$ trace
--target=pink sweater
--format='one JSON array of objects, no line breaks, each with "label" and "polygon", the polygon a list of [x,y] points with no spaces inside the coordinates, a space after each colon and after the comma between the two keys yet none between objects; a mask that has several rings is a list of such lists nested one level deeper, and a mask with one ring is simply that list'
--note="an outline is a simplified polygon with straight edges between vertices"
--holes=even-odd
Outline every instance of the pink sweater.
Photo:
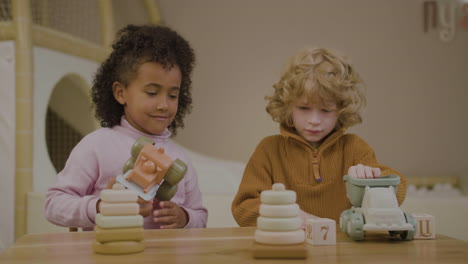
[{"label": "pink sweater", "polygon": [[[189,221],[185,228],[199,228],[206,227],[207,217],[207,211],[202,204],[202,196],[198,184],[198,177],[189,159],[183,151],[169,139],[171,134],[168,130],[157,136],[150,136],[135,129],[122,117],[121,124],[110,128],[101,128],[84,137],[75,147],[71,153],[64,168],[57,176],[56,184],[49,189],[46,194],[45,213],[47,220],[60,226],[73,227],[82,227],[86,230],[90,230],[95,225],[96,207],[100,193],[107,185],[109,178],[122,174],[122,169],[125,162],[130,156],[131,147],[140,136],[146,136],[152,138],[158,148],[164,147],[165,153],[173,159],[178,158],[186,163],[188,167],[186,175],[178,185],[178,190],[172,201],[185,209],[189,216]],[[151,229],[159,228],[159,224],[153,223],[152,216],[144,218],[144,228]]]}]

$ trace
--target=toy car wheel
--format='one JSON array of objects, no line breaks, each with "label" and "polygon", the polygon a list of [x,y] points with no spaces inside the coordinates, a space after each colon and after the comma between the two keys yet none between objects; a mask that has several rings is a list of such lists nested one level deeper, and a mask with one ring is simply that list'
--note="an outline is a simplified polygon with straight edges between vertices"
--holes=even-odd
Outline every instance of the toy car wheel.
[{"label": "toy car wheel", "polygon": [[159,188],[156,194],[156,198],[157,198],[161,201],[168,201],[172,199],[176,193],[177,191],[177,185],[171,185],[165,181],[164,181]]},{"label": "toy car wheel", "polygon": [[356,241],[363,240],[364,236],[364,232],[363,228],[364,224],[364,219],[362,214],[358,212],[353,212],[350,216],[347,227],[348,234],[352,239]]},{"label": "toy car wheel", "polygon": [[183,178],[187,170],[187,165],[182,161],[178,159],[176,159],[168,170],[164,178],[164,181],[169,183],[171,185],[175,185],[179,183]]},{"label": "toy car wheel", "polygon": [[131,169],[133,169],[134,168],[135,160],[133,157],[130,157],[125,163],[123,167],[123,172],[124,174]]},{"label": "toy car wheel", "polygon": [[344,211],[343,211],[340,216],[340,228],[343,233],[347,233],[347,227],[350,216],[353,211],[352,209],[348,209]]},{"label": "toy car wheel", "polygon": [[411,230],[405,231],[400,234],[402,240],[404,240],[408,241],[413,240],[414,236],[416,233],[417,227],[417,223],[413,216],[412,215],[408,213],[404,213],[407,223],[411,224],[413,226],[413,230]]},{"label": "toy car wheel", "polygon": [[138,138],[138,140],[134,143],[132,147],[131,152],[132,157],[136,159],[141,150],[144,146],[149,144],[153,144],[153,142],[150,138],[142,136],[143,137]]}]

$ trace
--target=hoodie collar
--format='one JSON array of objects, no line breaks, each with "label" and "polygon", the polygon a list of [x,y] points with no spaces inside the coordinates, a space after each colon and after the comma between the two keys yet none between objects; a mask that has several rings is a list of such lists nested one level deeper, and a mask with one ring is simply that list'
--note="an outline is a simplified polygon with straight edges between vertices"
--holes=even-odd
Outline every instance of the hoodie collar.
[{"label": "hoodie collar", "polygon": [[[299,135],[297,134],[295,129],[284,125],[280,125],[280,133],[282,136],[296,140],[304,144],[313,150],[316,150],[309,142]],[[318,150],[320,151],[332,145],[333,144],[346,132],[347,128],[345,127],[338,130],[334,130],[317,149]]]}]

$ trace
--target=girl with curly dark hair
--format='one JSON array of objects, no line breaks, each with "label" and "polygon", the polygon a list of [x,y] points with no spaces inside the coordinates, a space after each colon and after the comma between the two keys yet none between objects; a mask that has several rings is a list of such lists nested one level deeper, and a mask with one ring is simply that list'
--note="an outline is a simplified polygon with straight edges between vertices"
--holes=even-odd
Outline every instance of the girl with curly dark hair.
[{"label": "girl with curly dark hair", "polygon": [[72,151],[64,169],[58,174],[57,183],[48,190],[45,209],[47,219],[51,222],[62,226],[92,228],[95,224],[95,217],[100,208],[99,193],[113,182],[117,175],[121,174],[123,165],[129,157],[132,146],[140,136],[150,137],[158,148],[163,147],[167,155],[174,159],[179,159],[185,162],[188,168],[184,178],[178,185],[177,192],[171,201],[146,201],[139,199],[140,213],[144,218],[144,228],[183,228],[206,227],[207,211],[202,205],[197,175],[184,151],[169,139],[171,135],[175,135],[178,128],[184,127],[183,118],[191,111],[191,75],[195,60],[194,53],[189,43],[176,32],[167,27],[150,25],[139,26],[129,25],[118,32],[109,57],[98,69],[92,88],[92,97],[96,116],[103,128],[97,130],[83,138]]}]

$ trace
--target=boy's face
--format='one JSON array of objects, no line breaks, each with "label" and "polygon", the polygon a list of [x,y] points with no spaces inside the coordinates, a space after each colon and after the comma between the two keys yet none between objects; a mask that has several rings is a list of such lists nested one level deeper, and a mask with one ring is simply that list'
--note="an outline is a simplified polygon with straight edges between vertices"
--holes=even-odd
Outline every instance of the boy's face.
[{"label": "boy's face", "polygon": [[319,101],[311,102],[307,101],[306,97],[300,97],[293,106],[292,113],[292,118],[294,126],[298,134],[314,146],[318,146],[327,135],[335,129],[338,119],[336,103],[323,103]]},{"label": "boy's face", "polygon": [[117,101],[124,106],[124,113],[127,120],[133,127],[146,134],[155,135],[161,134],[171,123],[174,119],[178,108],[178,101],[181,82],[181,73],[179,67],[176,65],[170,69],[164,69],[161,64],[153,62],[146,62],[139,66],[135,78],[125,87],[119,82],[114,83],[113,87],[114,95]]}]

